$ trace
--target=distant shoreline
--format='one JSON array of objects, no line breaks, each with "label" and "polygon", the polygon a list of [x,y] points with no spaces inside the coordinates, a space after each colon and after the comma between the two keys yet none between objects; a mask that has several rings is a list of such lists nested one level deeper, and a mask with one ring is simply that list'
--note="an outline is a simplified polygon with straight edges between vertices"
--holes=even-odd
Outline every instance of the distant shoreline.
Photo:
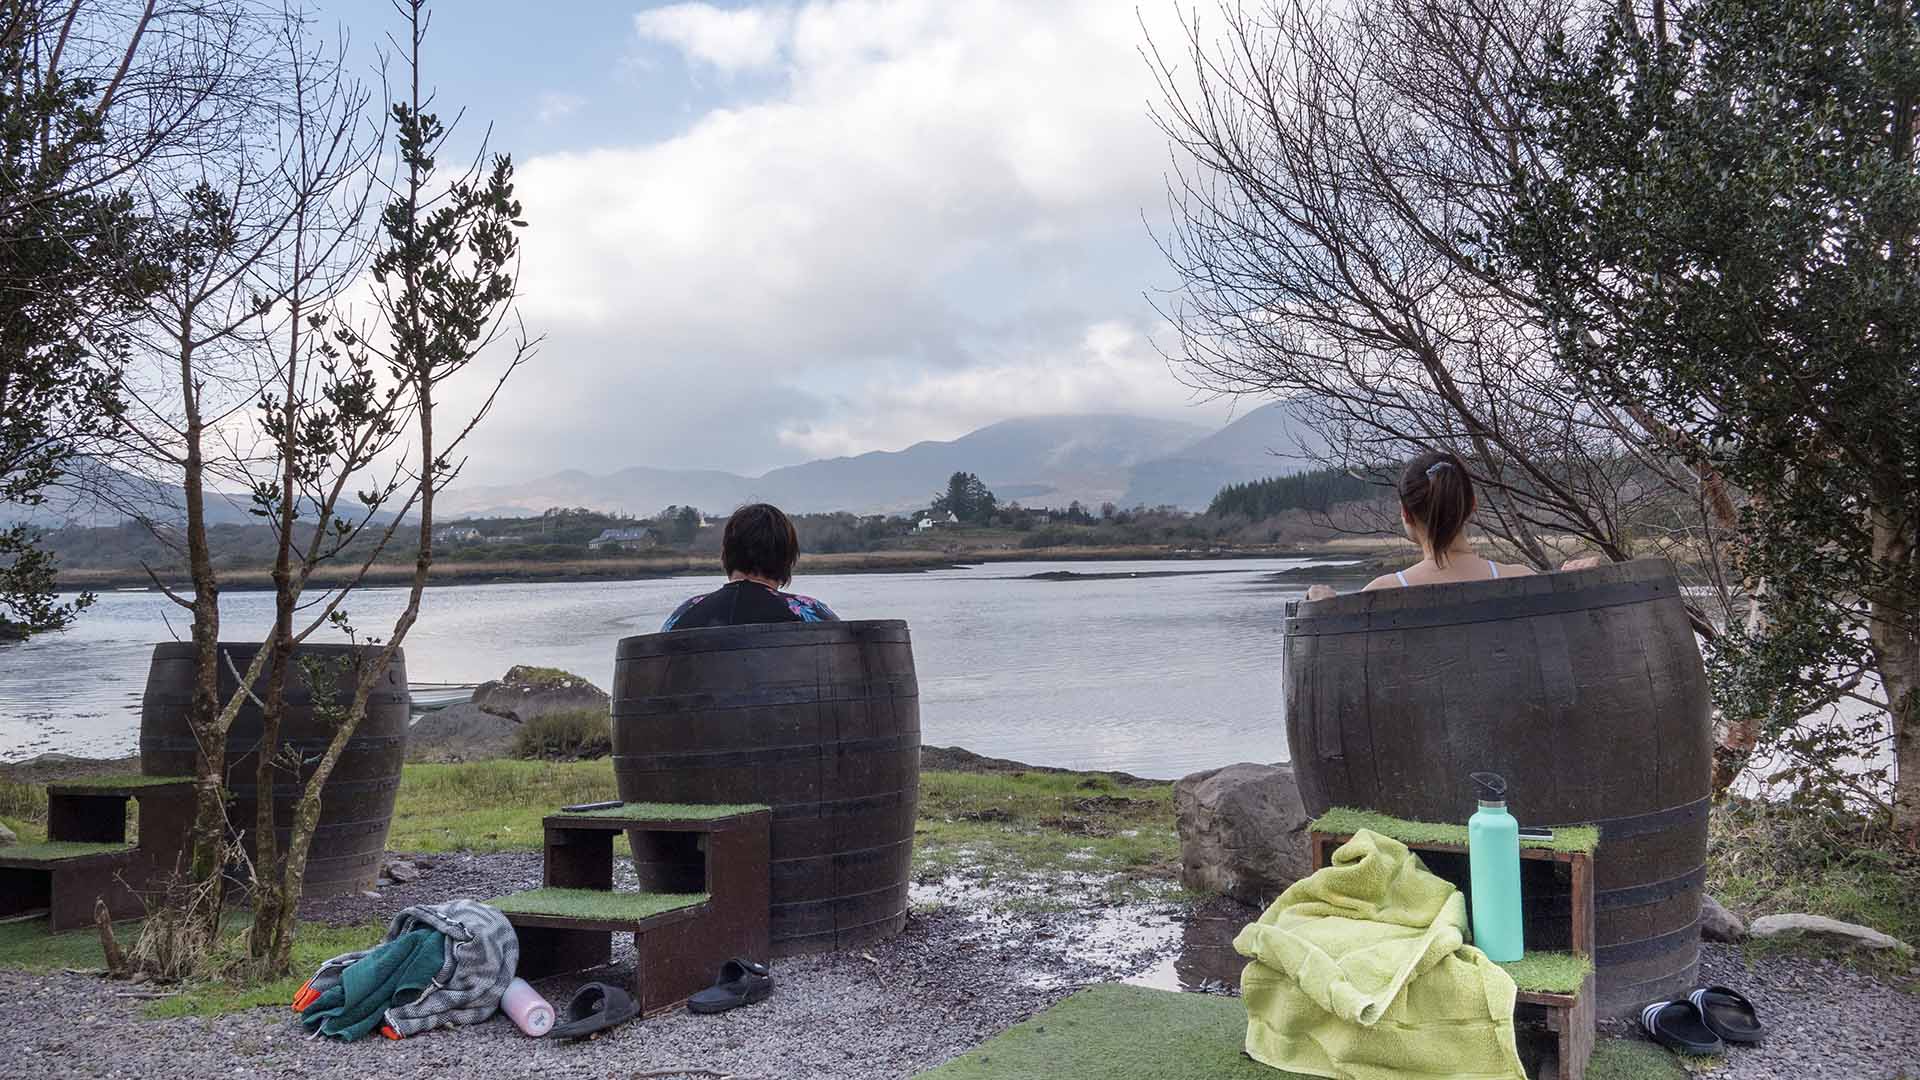
[{"label": "distant shoreline", "polygon": [[[915,573],[1000,562],[1195,561],[1293,558],[1358,560],[1359,565],[1341,568],[1344,574],[1387,563],[1402,554],[1397,546],[1384,541],[1377,545],[1355,543],[1205,551],[1152,546],[969,549],[962,551],[913,550],[802,555],[798,575],[869,573]],[[623,581],[718,575],[721,569],[717,556],[682,556],[579,560],[556,562],[514,561],[481,562],[449,561],[433,566],[429,586],[511,583],[538,584]],[[155,591],[146,571],[136,568],[63,571],[57,586],[63,591]],[[225,571],[221,579],[222,591],[246,592],[271,590],[270,572],[263,568]],[[413,569],[408,563],[372,567],[364,584],[370,587],[404,586],[411,581]],[[340,583],[345,574],[316,573],[311,587],[322,588]],[[175,589],[191,588],[183,579],[164,579]]]}]

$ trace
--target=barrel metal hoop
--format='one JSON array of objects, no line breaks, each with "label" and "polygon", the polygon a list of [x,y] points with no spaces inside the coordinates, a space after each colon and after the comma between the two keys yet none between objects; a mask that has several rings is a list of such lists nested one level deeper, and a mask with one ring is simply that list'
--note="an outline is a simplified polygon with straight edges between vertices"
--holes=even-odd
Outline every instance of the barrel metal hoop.
[{"label": "barrel metal hoop", "polygon": [[[760,708],[794,705],[823,705],[849,701],[881,701],[917,699],[917,679],[909,676],[902,678],[882,678],[859,681],[817,683],[724,692],[713,692],[643,697],[623,697],[616,700],[611,714],[615,720],[632,716],[649,717],[686,712],[708,712],[724,709]],[[874,691],[884,687],[884,694]]]},{"label": "barrel metal hoop", "polygon": [[883,844],[860,848],[821,853],[816,855],[771,859],[772,864],[810,863],[878,852],[910,845],[911,837]]},{"label": "barrel metal hoop", "polygon": [[1704,863],[1684,873],[1664,880],[1633,886],[1595,891],[1594,904],[1596,910],[1614,910],[1647,905],[1663,901],[1691,889],[1697,888],[1705,882],[1708,867]]},{"label": "barrel metal hoop", "polygon": [[1595,948],[1595,962],[1602,968],[1664,954],[1690,938],[1697,938],[1699,933],[1699,921],[1697,917],[1684,926],[1674,930],[1647,938],[1610,945],[1602,945]]},{"label": "barrel metal hoop", "polygon": [[1599,828],[1602,840],[1620,840],[1662,832],[1707,817],[1712,801],[1710,795],[1679,806],[1638,814],[1579,823],[1564,823],[1548,826],[1552,828],[1566,828],[1589,825]]},{"label": "barrel metal hoop", "polygon": [[829,906],[836,906],[867,897],[894,891],[905,891],[906,882],[899,882],[872,889],[854,893],[848,893],[822,899],[787,902],[775,902],[770,906],[775,912],[792,913]]},{"label": "barrel metal hoop", "polygon": [[[170,752],[198,752],[199,742],[191,736],[163,735],[143,735],[138,742],[142,751]],[[347,743],[343,754],[363,752],[370,750],[393,749],[403,746],[407,738],[405,734],[388,736],[370,735],[355,735]],[[331,745],[331,739],[284,739],[280,743],[304,750],[324,750]],[[254,751],[259,743],[257,738],[232,737],[227,741],[228,754],[237,752],[243,755]]]},{"label": "barrel metal hoop", "polygon": [[637,755],[613,755],[616,774],[625,766],[627,771],[640,773],[676,771],[691,767],[729,767],[778,762],[790,763],[827,752],[854,753],[913,749],[919,745],[919,731],[894,735],[838,741],[816,741],[747,750],[664,753]]},{"label": "barrel metal hoop", "polygon": [[1671,578],[1656,580],[1612,583],[1562,592],[1500,598],[1484,601],[1348,615],[1296,615],[1286,621],[1287,636],[1320,636],[1466,625],[1637,604],[1665,597],[1678,597],[1677,587]]},{"label": "barrel metal hoop", "polygon": [[1597,970],[1598,981],[1602,984],[1599,988],[1602,995],[1615,999],[1633,999],[1641,1003],[1671,996],[1673,986],[1680,982],[1691,986],[1697,974],[1699,961],[1697,956],[1687,963],[1665,974],[1622,985],[1606,985],[1605,980],[1607,973],[1604,968]]},{"label": "barrel metal hoop", "polygon": [[[339,781],[330,779],[322,788],[323,798],[336,798],[353,793],[377,793],[397,790],[402,780],[398,775],[358,781]],[[228,786],[234,798],[243,800],[257,799],[260,786],[256,784],[237,784]],[[299,796],[305,792],[305,783],[271,785],[271,794],[275,796]]]}]

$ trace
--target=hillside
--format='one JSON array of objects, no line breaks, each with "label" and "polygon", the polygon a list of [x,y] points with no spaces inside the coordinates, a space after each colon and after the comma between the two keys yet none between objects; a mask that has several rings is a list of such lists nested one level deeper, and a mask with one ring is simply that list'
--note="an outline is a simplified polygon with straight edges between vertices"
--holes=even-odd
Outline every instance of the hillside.
[{"label": "hillside", "polygon": [[1143,462],[1133,469],[1121,505],[1169,506],[1202,511],[1223,487],[1312,468],[1314,463],[1302,458],[1302,441],[1311,449],[1323,445],[1302,423],[1296,406],[1277,401],[1252,410],[1216,432],[1175,451]]}]

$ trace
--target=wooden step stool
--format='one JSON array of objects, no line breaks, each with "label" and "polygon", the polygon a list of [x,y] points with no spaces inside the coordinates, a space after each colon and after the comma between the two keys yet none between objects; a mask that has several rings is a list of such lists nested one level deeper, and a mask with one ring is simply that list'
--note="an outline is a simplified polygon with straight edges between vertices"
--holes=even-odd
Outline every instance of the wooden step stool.
[{"label": "wooden step stool", "polygon": [[[111,919],[142,918],[146,910],[139,894],[157,874],[171,872],[186,843],[194,811],[192,778],[121,775],[80,779],[48,784],[48,841],[0,849],[0,918],[46,911],[50,933],[93,925],[96,898],[105,901]],[[127,843],[126,806],[130,798],[138,804],[138,844]]]},{"label": "wooden step stool", "polygon": [[[490,900],[514,924],[520,940],[519,975],[529,980],[609,964],[613,933],[633,933],[637,952],[631,987],[644,1017],[679,1006],[693,993],[712,985],[723,962],[736,956],[764,960],[768,954],[770,808],[759,804],[725,806],[630,804],[605,810],[551,815],[545,818],[544,887]],[[613,890],[613,839],[621,831],[635,834],[634,846],[656,862],[668,852],[688,891],[617,892]],[[641,878],[658,883],[658,872]]]},{"label": "wooden step stool", "polygon": [[[1523,914],[1527,951],[1521,961],[1502,965],[1516,980],[1515,1026],[1522,1031],[1543,1032],[1551,1046],[1533,1073],[1533,1080],[1582,1080],[1595,1040],[1593,853],[1598,844],[1597,831],[1560,829],[1555,832],[1561,843],[1521,840]],[[1419,855],[1430,871],[1456,885],[1471,900],[1466,827],[1405,821],[1335,807],[1308,827],[1313,870],[1331,865],[1333,853],[1361,826],[1394,838]],[[1576,986],[1538,981],[1536,974],[1549,967],[1564,969],[1568,958],[1584,961],[1585,975]],[[1557,886],[1529,893],[1529,881],[1540,884],[1552,880]],[[1556,884],[1564,876],[1567,888],[1561,892]]]}]

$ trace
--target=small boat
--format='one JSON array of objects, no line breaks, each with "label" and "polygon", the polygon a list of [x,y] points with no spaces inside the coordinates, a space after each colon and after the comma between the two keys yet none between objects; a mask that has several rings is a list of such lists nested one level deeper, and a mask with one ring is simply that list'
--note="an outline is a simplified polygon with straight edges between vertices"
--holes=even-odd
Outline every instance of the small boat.
[{"label": "small boat", "polygon": [[412,712],[417,713],[436,711],[452,705],[470,701],[477,684],[439,683],[409,683],[409,692]]}]

